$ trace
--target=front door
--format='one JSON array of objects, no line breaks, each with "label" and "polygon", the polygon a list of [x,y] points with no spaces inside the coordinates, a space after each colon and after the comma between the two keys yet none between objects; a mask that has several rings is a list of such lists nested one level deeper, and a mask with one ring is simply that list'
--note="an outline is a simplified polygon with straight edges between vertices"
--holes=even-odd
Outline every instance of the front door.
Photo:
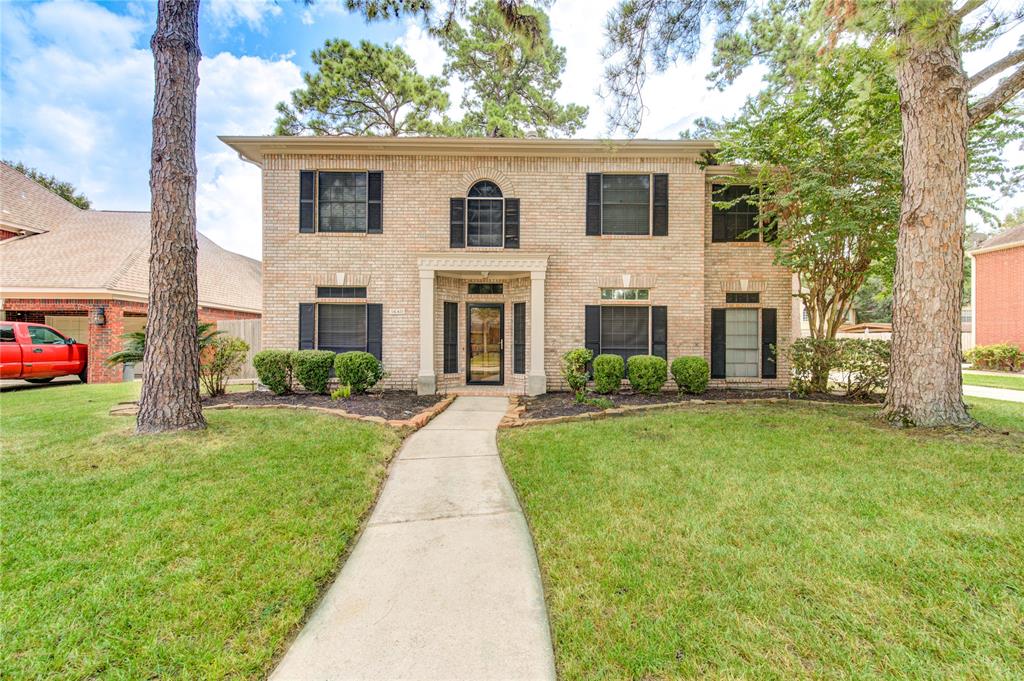
[{"label": "front door", "polygon": [[499,303],[468,303],[467,308],[467,384],[486,384],[499,385],[503,384],[503,367],[504,305]]}]

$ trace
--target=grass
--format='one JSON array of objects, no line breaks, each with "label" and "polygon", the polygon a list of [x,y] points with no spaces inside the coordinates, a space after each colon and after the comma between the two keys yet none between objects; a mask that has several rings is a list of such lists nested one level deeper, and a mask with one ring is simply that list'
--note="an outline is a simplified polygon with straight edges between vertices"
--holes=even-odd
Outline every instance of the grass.
[{"label": "grass", "polygon": [[964,372],[963,375],[963,384],[967,385],[1020,390],[1024,390],[1024,376],[1020,375],[1011,375],[977,374]]},{"label": "grass", "polygon": [[[544,582],[561,679],[1020,678],[1024,656],[1024,433],[928,433],[890,430],[863,408],[807,405],[715,406],[646,415],[519,429],[502,433],[499,447],[532,527]],[[972,399],[974,417],[993,426],[1024,428],[1024,405]]]},{"label": "grass", "polygon": [[112,403],[137,397],[138,384],[52,387],[0,395],[3,442],[0,620],[4,633],[0,664],[7,678],[263,678],[330,576],[375,498],[399,438],[386,428],[309,413],[280,410],[209,411],[206,432],[140,438],[131,435],[134,419],[106,415]]}]

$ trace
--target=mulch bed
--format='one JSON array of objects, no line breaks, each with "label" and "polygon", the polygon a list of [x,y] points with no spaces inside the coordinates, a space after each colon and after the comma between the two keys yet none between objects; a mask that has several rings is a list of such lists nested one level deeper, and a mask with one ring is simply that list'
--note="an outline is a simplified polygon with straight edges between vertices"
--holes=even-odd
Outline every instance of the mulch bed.
[{"label": "mulch bed", "polygon": [[[816,394],[803,396],[784,390],[710,389],[701,395],[693,395],[664,392],[652,395],[630,392],[626,392],[605,396],[588,393],[589,398],[608,398],[613,402],[615,407],[679,403],[697,400],[706,402],[753,399],[775,399],[855,404],[881,403],[881,396],[871,400],[851,399],[843,395],[829,394]],[[572,394],[568,392],[550,392],[534,397],[520,397],[520,404],[526,408],[521,417],[525,419],[543,419],[604,411],[598,406],[576,402]]]},{"label": "mulch bed", "polygon": [[343,410],[348,413],[366,416],[376,416],[389,420],[398,420],[409,419],[444,399],[444,395],[418,395],[410,391],[391,391],[354,395],[347,399],[332,400],[330,396],[310,393],[293,393],[279,396],[267,391],[257,391],[242,393],[231,393],[213,398],[204,398],[203,405],[210,406],[229,403],[250,406],[301,406]]}]

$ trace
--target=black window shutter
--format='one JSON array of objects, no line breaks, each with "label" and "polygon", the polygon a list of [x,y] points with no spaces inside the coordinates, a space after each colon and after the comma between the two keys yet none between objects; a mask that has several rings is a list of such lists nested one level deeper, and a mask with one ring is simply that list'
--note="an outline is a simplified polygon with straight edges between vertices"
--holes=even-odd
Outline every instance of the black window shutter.
[{"label": "black window shutter", "polygon": [[652,336],[651,351],[653,355],[661,357],[667,361],[668,360],[667,349],[667,306],[652,306],[651,311]]},{"label": "black window shutter", "polygon": [[777,338],[777,312],[775,308],[765,308],[761,310],[762,322],[762,378],[777,378],[777,354],[776,350]]},{"label": "black window shutter", "polygon": [[652,236],[668,236],[668,174],[655,174],[653,177],[653,205],[652,207],[653,217]]},{"label": "black window shutter", "polygon": [[313,233],[315,230],[315,211],[316,171],[300,171],[300,200],[299,233]]},{"label": "black window shutter", "polygon": [[366,352],[370,353],[380,361],[382,361],[382,304],[367,304],[366,309],[367,321],[367,341]]},{"label": "black window shutter", "polygon": [[367,233],[382,233],[382,193],[383,173],[379,171],[368,172],[367,187]]},{"label": "black window shutter", "polygon": [[299,332],[298,336],[299,340],[298,346],[300,350],[310,349],[314,349],[315,305],[310,303],[299,303]]},{"label": "black window shutter", "polygon": [[523,302],[513,303],[513,373],[518,374],[522,374],[526,373],[525,361],[526,341],[526,304]]},{"label": "black window shutter", "polygon": [[589,305],[585,307],[585,347],[591,351],[595,357],[599,355],[601,351],[600,339],[601,325],[601,310],[600,306],[594,305]]},{"label": "black window shutter", "polygon": [[516,198],[505,198],[504,217],[504,248],[518,249],[520,242],[520,199]]},{"label": "black window shutter", "polygon": [[726,356],[726,309],[712,309],[711,314],[711,378],[725,378],[726,372],[725,362]]},{"label": "black window shutter", "polygon": [[458,303],[452,302],[444,302],[443,327],[443,371],[447,374],[458,373]]},{"label": "black window shutter", "polygon": [[601,232],[602,211],[601,196],[601,189],[602,177],[600,173],[588,173],[586,177],[586,235],[591,236],[600,236]]},{"label": "black window shutter", "polygon": [[450,199],[450,248],[465,248],[465,199],[461,197]]}]

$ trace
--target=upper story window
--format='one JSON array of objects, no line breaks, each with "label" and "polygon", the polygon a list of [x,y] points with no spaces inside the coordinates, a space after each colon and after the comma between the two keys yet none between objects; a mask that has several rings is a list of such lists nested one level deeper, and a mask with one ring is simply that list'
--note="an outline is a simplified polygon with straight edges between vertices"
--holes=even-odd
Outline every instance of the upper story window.
[{"label": "upper story window", "polygon": [[510,248],[519,248],[519,198],[506,198],[497,184],[489,180],[480,180],[471,186],[466,197],[458,197],[450,199],[450,247],[455,248],[473,247]]},{"label": "upper story window", "polygon": [[651,175],[618,175],[604,174],[602,178],[602,234],[646,235],[650,232]]},{"label": "upper story window", "polygon": [[609,235],[632,236],[666,236],[668,232],[668,174],[589,173],[586,179],[586,234],[594,236]]},{"label": "upper story window", "polygon": [[350,233],[382,233],[382,207],[383,173],[378,171],[301,171],[300,179],[299,231],[304,233],[321,232]]},{"label": "upper story window", "polygon": [[467,247],[502,247],[504,242],[504,201],[500,188],[494,183],[486,180],[478,182],[471,187],[467,199]]},{"label": "upper story window", "polygon": [[[750,199],[757,193],[748,185],[712,185],[712,242],[760,242],[761,238],[758,206]],[[714,204],[729,202],[726,208]]]},{"label": "upper story window", "polygon": [[367,174],[363,172],[321,172],[319,176],[318,197],[318,230],[324,232],[366,232],[367,216]]}]

